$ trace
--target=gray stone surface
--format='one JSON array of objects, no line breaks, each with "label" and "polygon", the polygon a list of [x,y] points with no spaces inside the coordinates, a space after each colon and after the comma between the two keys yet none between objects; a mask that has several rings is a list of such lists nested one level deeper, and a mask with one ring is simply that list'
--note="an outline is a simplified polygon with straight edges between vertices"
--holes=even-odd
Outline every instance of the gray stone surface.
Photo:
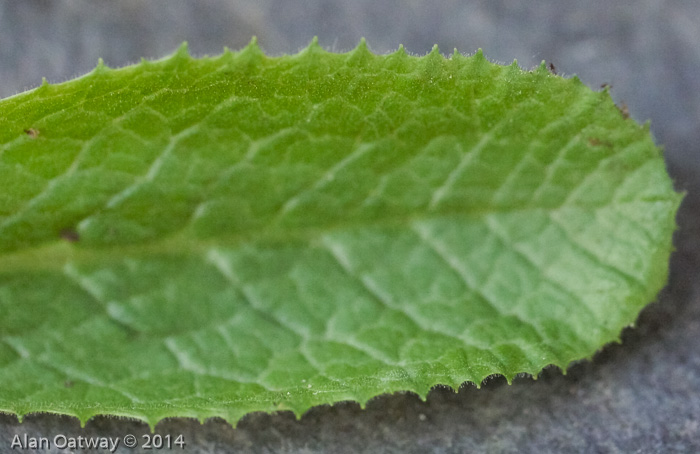
[{"label": "gray stone surface", "polygon": [[[537,381],[523,377],[509,387],[500,379],[490,380],[479,390],[468,384],[457,392],[436,388],[424,403],[413,394],[378,396],[363,410],[354,402],[314,408],[298,421],[289,413],[247,415],[235,430],[223,421],[167,420],[158,425],[157,433],[185,436],[187,452],[336,452],[457,453],[461,452],[604,453],[700,453],[700,229],[700,26],[700,3],[695,0],[644,0],[636,2],[557,0],[522,2],[503,0],[458,1],[454,0],[308,0],[304,1],[258,0],[43,1],[0,0],[0,96],[8,96],[39,84],[43,75],[51,82],[63,81],[89,71],[101,56],[109,66],[120,66],[146,58],[162,57],[187,40],[194,55],[218,54],[224,45],[239,49],[255,34],[268,54],[296,52],[318,34],[321,45],[334,50],[349,50],[364,36],[374,52],[389,52],[403,43],[409,52],[425,54],[435,42],[447,54],[455,47],[468,54],[480,46],[491,60],[508,62],[516,58],[523,67],[532,67],[544,59],[553,62],[561,74],[578,74],[591,88],[610,82],[615,100],[626,103],[636,120],[651,120],[654,135],[665,148],[670,171],[679,188],[689,192],[681,210],[669,285],[654,303],[642,312],[636,328],[624,331],[622,344],[607,346],[591,360],[572,365],[565,376],[559,370],[545,370]],[[44,415],[29,416],[20,425],[14,416],[0,415],[0,452],[12,452],[10,442],[14,433],[51,437],[57,434],[123,436],[148,434],[148,427],[136,421],[96,417],[83,430],[73,418]]]}]

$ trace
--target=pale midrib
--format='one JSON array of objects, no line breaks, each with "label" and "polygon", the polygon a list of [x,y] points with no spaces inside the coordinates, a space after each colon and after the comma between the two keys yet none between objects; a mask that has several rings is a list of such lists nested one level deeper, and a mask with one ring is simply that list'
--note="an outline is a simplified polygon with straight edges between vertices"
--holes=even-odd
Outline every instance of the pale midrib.
[{"label": "pale midrib", "polygon": [[[573,207],[575,204],[569,203],[555,208],[532,206],[482,209],[470,212],[457,211],[451,212],[424,212],[414,216],[404,216],[369,220],[361,222],[345,221],[340,223],[301,228],[285,229],[280,227],[264,230],[251,230],[228,236],[216,236],[209,239],[195,237],[189,225],[158,240],[121,245],[83,247],[62,239],[42,245],[4,253],[0,253],[0,276],[18,272],[60,271],[68,264],[76,265],[109,264],[117,263],[125,258],[141,258],[191,256],[204,258],[210,250],[222,248],[234,249],[246,245],[265,248],[286,247],[296,245],[307,247],[322,247],[320,242],[325,235],[347,231],[357,231],[363,229],[407,229],[419,222],[461,219],[465,221],[486,222],[485,218],[492,214],[541,213],[554,214],[561,210]],[[631,201],[645,203],[674,202],[673,198],[659,197],[642,199]],[[584,207],[592,212],[610,205],[596,207]],[[622,205],[624,201],[612,202]]]}]

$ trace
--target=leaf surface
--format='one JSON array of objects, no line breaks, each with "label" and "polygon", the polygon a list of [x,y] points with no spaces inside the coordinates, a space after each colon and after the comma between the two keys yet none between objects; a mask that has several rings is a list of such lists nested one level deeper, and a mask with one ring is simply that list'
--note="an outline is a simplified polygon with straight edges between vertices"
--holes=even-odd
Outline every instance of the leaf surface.
[{"label": "leaf surface", "polygon": [[488,375],[536,374],[549,363],[565,368],[615,339],[666,283],[675,212],[680,202],[648,130],[621,115],[606,92],[593,92],[577,80],[551,75],[544,66],[532,71],[489,63],[482,55],[442,57],[436,49],[425,57],[409,57],[402,49],[385,57],[370,53],[363,42],[349,54],[327,53],[315,42],[297,55],[269,58],[253,43],[239,52],[193,60],[184,47],[167,59],[114,70],[101,64],[87,76],[57,85],[49,85],[0,101],[0,408],[19,415],[40,411],[74,415],[84,421],[97,414],[125,415],[154,423],[166,416],[222,417],[233,423],[248,412],[291,409],[299,415],[311,406],[345,400],[365,401],[381,393],[409,390],[423,396],[436,384],[480,383]]}]

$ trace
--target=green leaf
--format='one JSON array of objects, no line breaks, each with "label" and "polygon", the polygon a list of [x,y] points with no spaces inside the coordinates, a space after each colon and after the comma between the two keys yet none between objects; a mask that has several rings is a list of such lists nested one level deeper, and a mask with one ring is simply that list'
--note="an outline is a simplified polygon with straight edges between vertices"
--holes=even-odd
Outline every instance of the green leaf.
[{"label": "green leaf", "polygon": [[239,52],[193,60],[184,47],[167,59],[113,70],[100,63],[89,75],[1,100],[0,104],[0,409],[21,415],[40,411],[74,415],[84,421],[96,414],[124,415],[155,423],[166,416],[222,417],[234,424],[246,412],[290,409],[300,415],[311,406],[345,400],[364,402],[377,394],[408,390],[423,396],[436,384],[480,383],[491,374],[533,374],[550,364],[564,368],[616,339],[666,282],[675,212],[680,202],[648,130],[620,114],[606,91],[594,93],[578,80],[551,75],[543,65],[533,71],[490,63],[482,55],[442,57],[436,47],[427,57],[409,57],[402,48],[386,57],[372,54],[363,43],[347,54],[326,53],[315,41],[298,55],[269,58],[253,43]]}]

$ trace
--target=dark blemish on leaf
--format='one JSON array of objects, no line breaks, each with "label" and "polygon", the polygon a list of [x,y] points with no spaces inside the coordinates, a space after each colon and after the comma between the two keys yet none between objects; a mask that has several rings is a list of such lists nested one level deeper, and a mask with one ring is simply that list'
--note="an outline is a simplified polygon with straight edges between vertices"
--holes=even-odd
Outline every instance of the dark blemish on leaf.
[{"label": "dark blemish on leaf", "polygon": [[604,146],[610,148],[614,147],[613,146],[612,142],[602,140],[598,138],[589,138],[588,141],[590,145],[595,146]]},{"label": "dark blemish on leaf", "polygon": [[550,62],[548,66],[549,71],[554,75],[558,75],[557,74],[556,68],[552,62]]},{"label": "dark blemish on leaf", "polygon": [[70,380],[66,380],[64,383],[64,387],[67,388],[72,388],[74,384],[74,382]]},{"label": "dark blemish on leaf", "polygon": [[39,132],[37,129],[33,128],[28,128],[30,129],[25,129],[24,132],[25,133],[31,138],[34,139],[38,137],[39,133]]},{"label": "dark blemish on leaf", "polygon": [[73,243],[79,241],[79,235],[77,231],[75,229],[71,228],[67,228],[62,230],[61,229],[60,236],[61,238],[69,242]]},{"label": "dark blemish on leaf", "polygon": [[606,83],[602,83],[604,84],[601,84],[600,88],[603,89],[612,89],[612,84]]},{"label": "dark blemish on leaf", "polygon": [[616,106],[622,115],[622,116],[624,119],[628,119],[630,116],[628,107],[625,102],[621,102],[619,106]]}]

